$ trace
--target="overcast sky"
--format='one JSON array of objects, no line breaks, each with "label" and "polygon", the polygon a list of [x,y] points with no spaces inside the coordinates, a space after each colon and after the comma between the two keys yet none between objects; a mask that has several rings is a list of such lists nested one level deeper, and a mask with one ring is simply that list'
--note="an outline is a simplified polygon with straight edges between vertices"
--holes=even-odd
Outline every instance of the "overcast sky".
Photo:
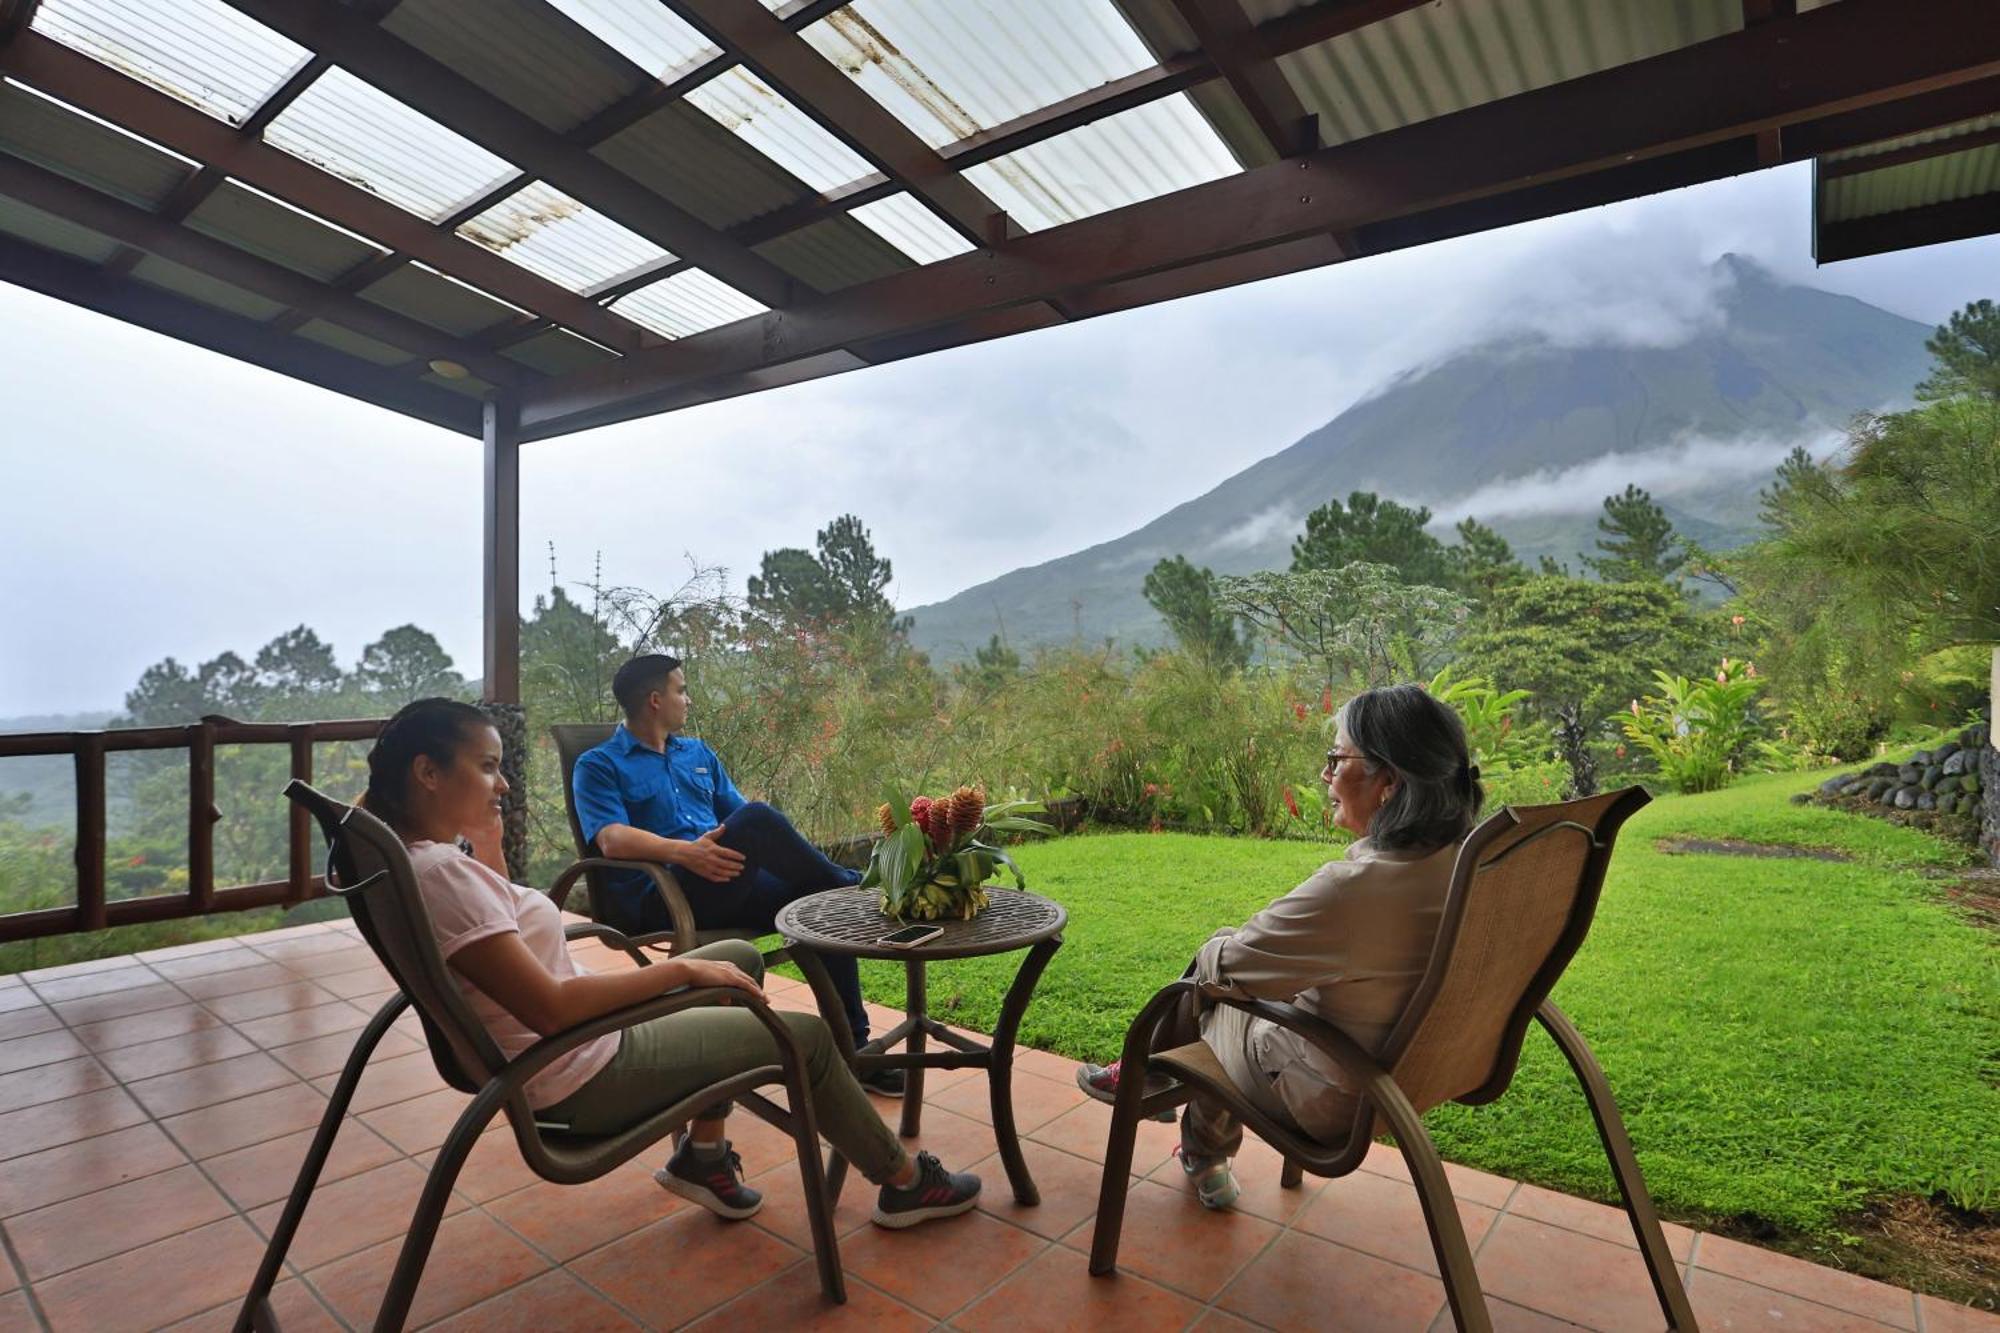
[{"label": "overcast sky", "polygon": [[[664,588],[679,584],[691,558],[728,567],[738,587],[767,548],[811,545],[815,529],[842,511],[860,514],[895,567],[894,598],[909,607],[1128,531],[1318,427],[1385,377],[1475,341],[1532,333],[1569,342],[1673,343],[1714,315],[1713,260],[1727,251],[1751,256],[1788,278],[1840,290],[1932,324],[1974,296],[2000,296],[2000,240],[1991,238],[1813,270],[1808,239],[1809,171],[1801,165],[967,348],[534,445],[523,449],[524,597],[548,588],[550,543],[561,582],[586,581],[600,553],[606,582]],[[191,664],[231,648],[246,655],[294,623],[311,623],[349,664],[383,629],[413,621],[435,632],[469,675],[479,672],[479,443],[0,283],[0,399],[6,406],[0,537],[0,717],[116,708],[142,668],[168,654]]]}]

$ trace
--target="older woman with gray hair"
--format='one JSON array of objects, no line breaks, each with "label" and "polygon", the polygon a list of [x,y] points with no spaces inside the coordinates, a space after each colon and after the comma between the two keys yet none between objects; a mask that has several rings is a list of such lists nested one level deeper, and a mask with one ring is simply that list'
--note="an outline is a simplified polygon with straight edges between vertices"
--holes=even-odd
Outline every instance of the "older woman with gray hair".
[{"label": "older woman with gray hair", "polygon": [[[1332,1023],[1377,1056],[1417,988],[1435,940],[1459,845],[1477,822],[1484,795],[1460,719],[1420,686],[1408,684],[1365,691],[1351,698],[1339,713],[1335,742],[1321,774],[1339,825],[1359,836],[1340,861],[1331,862],[1238,928],[1219,930],[1198,952],[1189,971],[1205,995],[1287,1001]],[[1336,1066],[1297,1035],[1237,1009],[1190,1003],[1166,1019],[1156,1042],[1163,1048],[1202,1038],[1238,1087],[1263,1112],[1323,1140],[1339,1136],[1351,1122],[1355,1100]],[[1204,1206],[1227,1209],[1238,1193],[1230,1164],[1242,1141],[1241,1127],[1226,1109],[1197,1095],[1183,1111],[1178,1157]],[[1079,1067],[1078,1083],[1092,1098],[1114,1101],[1120,1072],[1115,1064]]]}]

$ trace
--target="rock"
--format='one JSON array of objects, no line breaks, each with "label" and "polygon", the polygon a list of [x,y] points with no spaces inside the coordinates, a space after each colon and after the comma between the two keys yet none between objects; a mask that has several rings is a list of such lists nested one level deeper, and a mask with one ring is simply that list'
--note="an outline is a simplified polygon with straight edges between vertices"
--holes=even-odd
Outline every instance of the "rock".
[{"label": "rock", "polygon": [[1963,747],[1956,741],[1948,741],[1932,750],[1933,760],[1937,762],[1942,762],[1954,754],[1959,753]]},{"label": "rock", "polygon": [[1918,788],[1908,785],[1897,788],[1893,796],[1893,805],[1899,809],[1912,809],[1916,807],[1918,794],[1921,794]]},{"label": "rock", "polygon": [[1941,765],[1932,765],[1925,768],[1917,784],[1922,789],[1926,791],[1933,790],[1943,775]]},{"label": "rock", "polygon": [[1982,789],[1983,784],[1981,778],[1977,772],[1968,772],[1962,776],[1961,790],[1968,793],[1979,793]]},{"label": "rock", "polygon": [[1880,797],[1896,785],[1892,777],[1879,777],[1869,780],[1864,793],[1867,799],[1873,800]]},{"label": "rock", "polygon": [[1811,793],[1796,793],[1789,798],[1790,803],[1796,805],[1804,805],[1812,803],[1813,797]]},{"label": "rock", "polygon": [[1906,763],[1898,769],[1897,778],[1901,785],[1916,785],[1921,778],[1923,770],[1921,766],[1911,763]]},{"label": "rock", "polygon": [[1933,762],[1934,757],[1932,752],[1927,750],[1916,751],[1905,763],[1921,767],[1927,766]]},{"label": "rock", "polygon": [[1923,791],[1918,794],[1915,805],[1916,809],[1924,811],[1935,811],[1938,807],[1938,802],[1934,793],[1927,791]]},{"label": "rock", "polygon": [[1861,780],[1857,775],[1841,774],[1827,779],[1817,788],[1822,795],[1833,796],[1844,794],[1847,790]]},{"label": "rock", "polygon": [[1932,787],[1932,791],[1941,797],[1957,793],[1962,785],[1962,779],[1957,776],[1942,776]]},{"label": "rock", "polygon": [[1876,763],[1864,771],[1866,776],[1873,778],[1881,778],[1894,777],[1897,773],[1900,766],[1886,761]]},{"label": "rock", "polygon": [[1955,775],[1976,770],[1976,753],[1964,750],[1956,750],[1946,758],[1941,766],[1946,775]]},{"label": "rock", "polygon": [[1884,806],[1894,806],[1895,798],[1901,788],[1892,784],[1885,787],[1872,798],[1876,804]]}]

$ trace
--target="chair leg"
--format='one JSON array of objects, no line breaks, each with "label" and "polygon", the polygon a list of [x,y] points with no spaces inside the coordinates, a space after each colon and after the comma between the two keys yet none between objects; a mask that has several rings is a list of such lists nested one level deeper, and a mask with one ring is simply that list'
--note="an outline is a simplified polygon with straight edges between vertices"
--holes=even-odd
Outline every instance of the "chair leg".
[{"label": "chair leg", "polygon": [[399,992],[384,1003],[358,1037],[336,1083],[316,1131],[234,1325],[234,1333],[277,1329],[277,1321],[268,1299],[367,1062],[384,1035],[409,1004],[408,997]]},{"label": "chair leg", "polygon": [[819,1139],[803,1055],[795,1043],[782,1042],[781,1053],[790,1120],[819,1277],[824,1296],[833,1304],[845,1304],[846,1294],[833,1218],[840,1178],[844,1178],[846,1160],[836,1153],[838,1176],[830,1183],[820,1155]]},{"label": "chair leg", "polygon": [[1288,1157],[1284,1161],[1281,1172],[1281,1187],[1287,1189],[1295,1189],[1301,1186],[1303,1175],[1303,1168],[1298,1162]]},{"label": "chair leg", "polygon": [[1378,1067],[1364,1089],[1390,1127],[1402,1151],[1421,1202],[1455,1323],[1462,1333],[1491,1333],[1492,1324],[1477,1277],[1473,1258],[1441,1160],[1421,1119],[1391,1075]]},{"label": "chair leg", "polygon": [[1559,1047],[1582,1085],[1662,1310],[1667,1316],[1670,1333],[1692,1333],[1699,1328],[1675,1264],[1608,1083],[1582,1035],[1554,1003],[1546,1000],[1537,1011],[1537,1019]]},{"label": "chair leg", "polygon": [[476,1142],[499,1109],[502,1100],[490,1083],[462,1112],[433,1163],[415,1209],[374,1325],[376,1333],[394,1333],[403,1328],[455,1181]]}]

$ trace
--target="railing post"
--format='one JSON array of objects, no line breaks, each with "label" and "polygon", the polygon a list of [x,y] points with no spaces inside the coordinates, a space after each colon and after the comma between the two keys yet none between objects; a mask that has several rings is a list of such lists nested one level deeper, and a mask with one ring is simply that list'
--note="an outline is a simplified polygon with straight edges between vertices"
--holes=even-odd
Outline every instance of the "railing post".
[{"label": "railing post", "polygon": [[74,757],[76,809],[75,854],[78,931],[102,930],[106,925],[105,872],[106,840],[106,785],[105,738],[100,731],[77,736]]},{"label": "railing post", "polygon": [[214,825],[220,815],[215,805],[215,730],[212,722],[205,720],[189,728],[188,878],[191,903],[196,914],[206,914],[213,909],[215,889],[214,878]]},{"label": "railing post", "polygon": [[[288,801],[288,878],[290,887],[288,901],[293,904],[304,901],[312,892],[312,833],[309,811],[296,801]],[[310,784],[314,771],[314,727],[310,722],[290,727],[290,777]]]}]

